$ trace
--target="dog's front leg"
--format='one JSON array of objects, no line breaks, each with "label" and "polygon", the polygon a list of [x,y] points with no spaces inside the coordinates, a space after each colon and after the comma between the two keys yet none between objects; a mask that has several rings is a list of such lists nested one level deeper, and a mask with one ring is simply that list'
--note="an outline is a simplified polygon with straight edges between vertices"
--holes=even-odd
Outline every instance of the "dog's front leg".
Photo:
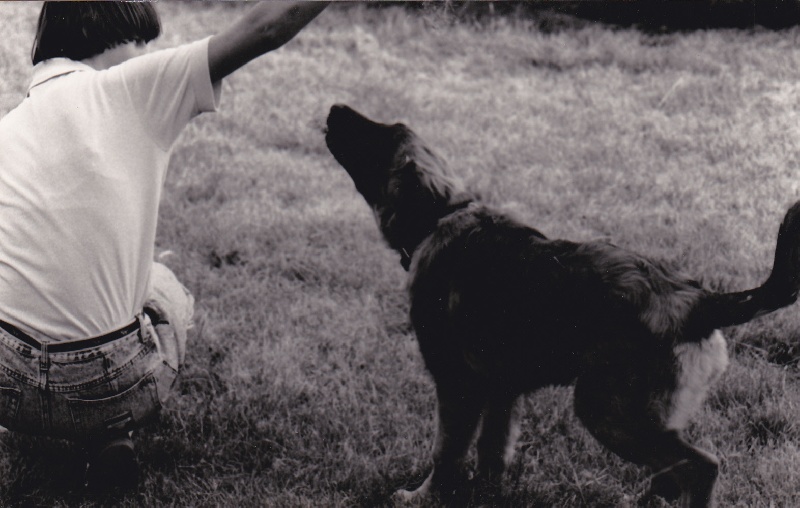
[{"label": "dog's front leg", "polygon": [[464,466],[466,454],[475,432],[480,416],[484,398],[475,391],[470,391],[465,385],[446,387],[437,385],[438,426],[433,451],[433,470],[421,486],[414,491],[400,490],[395,493],[394,499],[406,502],[423,500],[429,496],[434,496],[444,502],[453,495],[459,485],[463,484],[465,475]]}]

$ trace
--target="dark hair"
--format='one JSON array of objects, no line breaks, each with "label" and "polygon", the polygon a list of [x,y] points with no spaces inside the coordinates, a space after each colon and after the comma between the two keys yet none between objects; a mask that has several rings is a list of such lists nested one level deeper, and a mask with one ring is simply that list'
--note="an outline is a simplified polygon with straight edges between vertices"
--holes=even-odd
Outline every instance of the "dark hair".
[{"label": "dark hair", "polygon": [[148,2],[85,1],[49,1],[44,3],[39,18],[37,31],[31,55],[33,65],[50,58],[63,57],[75,60],[81,60],[92,57],[117,46],[128,42],[147,43],[160,35],[161,27],[158,15],[153,5]]}]

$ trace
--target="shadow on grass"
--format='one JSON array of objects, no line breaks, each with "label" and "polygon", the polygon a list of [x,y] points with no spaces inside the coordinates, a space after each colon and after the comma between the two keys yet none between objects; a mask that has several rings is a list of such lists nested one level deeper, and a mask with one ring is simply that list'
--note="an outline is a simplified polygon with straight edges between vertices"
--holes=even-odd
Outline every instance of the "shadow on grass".
[{"label": "shadow on grass", "polygon": [[695,1],[674,0],[637,0],[626,2],[544,2],[549,8],[585,19],[623,26],[633,26],[649,31],[678,31],[719,28],[751,28],[759,26],[772,29],[782,29],[797,25],[800,20],[800,3],[795,1],[777,0]]},{"label": "shadow on grass", "polygon": [[[410,479],[404,475],[381,475],[361,486],[361,491],[355,497],[355,505],[361,507],[390,508],[396,506],[392,499],[393,493],[397,490],[406,487],[405,482]],[[424,478],[423,474],[419,474],[419,481],[416,485],[421,484]]]},{"label": "shadow on grass", "polygon": [[723,28],[745,29],[759,27],[777,30],[797,26],[800,22],[800,3],[796,0],[639,0],[617,1],[550,1],[471,2],[467,1],[450,2],[448,6],[456,17],[485,18],[500,15],[530,18],[545,32],[573,28],[583,20],[625,27],[633,27],[652,32],[668,32]]},{"label": "shadow on grass", "polygon": [[[367,486],[366,492],[357,498],[357,506],[362,507],[389,508],[399,506],[391,499],[394,492],[400,489],[413,490],[422,484],[427,475],[428,471],[376,479],[372,485]],[[530,508],[554,508],[553,496],[545,495],[534,487],[526,488],[518,482],[514,486],[506,487],[501,495],[492,499],[489,505],[498,508],[513,508],[523,506]],[[419,502],[413,506],[437,508],[454,508],[486,506],[486,499],[478,499],[478,494],[474,489],[474,485],[470,482],[458,489],[451,498],[444,502],[434,499],[429,499]],[[582,506],[592,506],[593,508],[617,506],[617,498],[612,499],[602,491]]]},{"label": "shadow on grass", "polygon": [[43,499],[59,499],[72,503],[85,499],[87,494],[83,486],[86,463],[86,458],[81,447],[76,444],[66,441],[9,432],[3,434],[0,443],[3,449],[3,458],[4,480],[0,489],[0,506],[40,506]]}]

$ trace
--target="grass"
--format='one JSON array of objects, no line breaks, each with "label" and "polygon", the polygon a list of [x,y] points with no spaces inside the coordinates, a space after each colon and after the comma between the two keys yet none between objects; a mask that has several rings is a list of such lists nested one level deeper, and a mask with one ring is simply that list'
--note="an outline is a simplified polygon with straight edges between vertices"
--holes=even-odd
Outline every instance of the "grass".
[{"label": "grass", "polygon": [[[715,289],[736,290],[758,285],[768,273],[778,225],[786,208],[800,195],[798,174],[800,30],[714,30],[658,34],[559,20],[560,30],[543,32],[540,21],[521,15],[457,21],[444,10],[332,6],[293,42],[224,81],[222,110],[196,119],[176,144],[162,203],[157,248],[197,299],[197,322],[176,396],[165,408],[158,423],[138,433],[137,448],[143,467],[139,491],[119,499],[90,499],[77,486],[83,464],[70,443],[7,433],[0,436],[0,506],[383,506],[394,489],[420,481],[428,469],[435,399],[409,326],[400,259],[383,245],[368,209],[326,149],[321,131],[329,105],[342,101],[380,120],[407,122],[444,155],[459,174],[488,201],[532,223],[548,235],[580,240],[602,237],[654,257],[671,260]],[[797,506],[800,502],[800,384],[797,343],[800,320],[796,306],[726,332],[733,351],[733,365],[688,433],[693,441],[719,455],[723,463],[717,498],[720,506]],[[568,388],[551,388],[526,398],[522,437],[505,486],[510,506],[629,506],[647,487],[648,473],[605,452],[575,421]],[[0,4],[6,29],[0,45],[0,115],[22,99],[29,73],[28,54],[39,4]],[[161,3],[165,34],[155,45],[162,47],[197,39],[219,30],[247,8],[240,5]]]}]

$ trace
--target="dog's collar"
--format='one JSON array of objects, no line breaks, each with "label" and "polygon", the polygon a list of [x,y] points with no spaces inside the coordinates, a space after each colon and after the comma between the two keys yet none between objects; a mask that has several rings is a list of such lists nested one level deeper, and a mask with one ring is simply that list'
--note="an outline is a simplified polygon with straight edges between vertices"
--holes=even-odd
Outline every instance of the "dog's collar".
[{"label": "dog's collar", "polygon": [[[401,246],[399,250],[401,257],[401,264],[405,271],[409,271],[414,253],[415,253],[416,249],[422,241],[421,239],[415,246]],[[447,206],[445,213],[438,218],[437,221],[467,207],[475,201],[471,198],[467,198]],[[422,238],[424,239],[434,231],[432,230]]]}]

